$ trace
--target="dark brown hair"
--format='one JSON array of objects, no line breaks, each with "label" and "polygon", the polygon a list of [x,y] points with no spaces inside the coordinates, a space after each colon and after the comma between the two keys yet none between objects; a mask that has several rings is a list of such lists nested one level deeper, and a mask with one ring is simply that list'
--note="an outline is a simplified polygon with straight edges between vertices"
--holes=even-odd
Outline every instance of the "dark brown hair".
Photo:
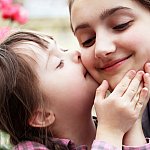
[{"label": "dark brown hair", "polygon": [[150,10],[150,0],[136,0],[134,1],[138,2],[146,8]]},{"label": "dark brown hair", "polygon": [[[0,44],[0,102],[0,129],[10,134],[11,143],[15,144],[15,145],[21,142],[28,140],[39,142],[46,145],[50,149],[58,150],[62,149],[63,150],[68,149],[61,142],[53,139],[50,133],[48,133],[46,128],[35,128],[30,126],[28,122],[30,118],[34,112],[38,107],[43,105],[44,110],[43,100],[44,100],[41,90],[39,88],[39,82],[36,74],[34,69],[29,65],[29,61],[35,61],[29,56],[25,56],[25,54],[17,53],[16,50],[17,45],[27,41],[33,42],[39,45],[41,48],[46,49],[48,46],[48,42],[44,39],[42,34],[31,32],[26,31],[22,32],[21,31],[12,34],[5,40]],[[21,50],[23,51],[28,49],[26,48]]]}]

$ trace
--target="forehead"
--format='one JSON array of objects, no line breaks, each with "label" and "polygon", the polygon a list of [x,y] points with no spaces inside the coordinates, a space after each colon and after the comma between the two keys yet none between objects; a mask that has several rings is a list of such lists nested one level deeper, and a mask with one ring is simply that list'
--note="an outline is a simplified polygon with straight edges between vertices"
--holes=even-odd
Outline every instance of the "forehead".
[{"label": "forehead", "polygon": [[132,8],[133,5],[134,7],[136,3],[139,3],[135,1],[137,0],[75,0],[72,5],[72,10],[81,10],[81,9],[86,12],[93,13],[89,11],[94,8],[96,10],[94,11],[99,11],[104,9],[118,6],[123,5],[128,6],[129,4]]},{"label": "forehead", "polygon": [[[56,49],[56,44],[55,40],[49,37],[43,36],[45,37],[39,37],[43,40],[45,40],[42,42],[46,44],[39,43],[35,40],[29,40],[18,42],[18,45],[17,43],[14,49],[15,53],[19,54],[20,55],[25,58],[28,58],[28,60],[33,60],[38,63],[40,61],[47,59],[47,57],[51,52],[52,51]],[[44,46],[45,45],[47,46]]]},{"label": "forehead", "polygon": [[71,21],[73,28],[73,29],[78,25],[82,24],[83,23],[89,23],[89,22],[94,24],[95,23],[94,20],[95,18],[96,21],[100,19],[100,16],[106,12],[108,10],[118,7],[127,7],[133,9],[139,6],[137,2],[135,2],[132,0],[75,0],[72,6],[71,13]]}]

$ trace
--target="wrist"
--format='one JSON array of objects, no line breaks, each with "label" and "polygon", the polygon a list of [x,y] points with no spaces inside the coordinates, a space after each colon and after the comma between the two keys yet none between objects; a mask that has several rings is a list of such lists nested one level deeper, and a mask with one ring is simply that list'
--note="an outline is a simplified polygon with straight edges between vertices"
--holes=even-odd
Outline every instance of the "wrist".
[{"label": "wrist", "polygon": [[146,140],[142,129],[141,120],[137,120],[133,126],[125,135],[123,139],[123,144],[127,146],[141,146],[145,144],[146,142]]},{"label": "wrist", "polygon": [[109,128],[111,127],[105,127],[101,125],[99,126],[98,126],[96,134],[96,138],[95,139],[97,140],[104,141],[116,147],[121,148],[122,148],[122,142],[124,134],[123,132],[117,129]]}]

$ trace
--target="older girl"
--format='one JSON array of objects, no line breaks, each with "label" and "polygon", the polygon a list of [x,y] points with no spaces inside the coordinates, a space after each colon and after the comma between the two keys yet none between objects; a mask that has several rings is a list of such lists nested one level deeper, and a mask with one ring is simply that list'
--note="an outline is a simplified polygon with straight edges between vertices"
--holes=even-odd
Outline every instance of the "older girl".
[{"label": "older girl", "polygon": [[[81,51],[82,59],[83,63],[87,69],[96,81],[100,83],[104,80],[108,81],[110,85],[110,91],[112,91],[122,78],[127,71],[133,69],[137,71],[140,70],[146,70],[148,66],[144,64],[150,60],[150,18],[150,0],[87,0],[69,0],[70,14],[71,26],[74,34],[77,38],[81,47]],[[143,130],[146,137],[150,137],[150,103],[148,103],[147,107],[144,113],[142,121],[143,125]],[[124,138],[124,144],[132,144],[128,141],[134,141],[135,137],[139,137],[139,140],[132,143],[140,144],[140,137],[142,136],[137,136],[137,134],[133,134],[135,130],[141,131],[141,126],[139,121],[132,130],[132,137],[129,131]]]}]

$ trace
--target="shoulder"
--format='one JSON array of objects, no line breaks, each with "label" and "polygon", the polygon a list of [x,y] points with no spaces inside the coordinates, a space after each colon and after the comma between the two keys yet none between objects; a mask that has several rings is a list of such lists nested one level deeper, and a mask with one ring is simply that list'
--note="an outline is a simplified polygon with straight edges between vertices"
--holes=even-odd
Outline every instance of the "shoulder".
[{"label": "shoulder", "polygon": [[24,141],[26,142],[22,142],[17,145],[12,149],[15,150],[48,150],[48,148],[45,148],[47,147],[42,144],[32,141]]}]

